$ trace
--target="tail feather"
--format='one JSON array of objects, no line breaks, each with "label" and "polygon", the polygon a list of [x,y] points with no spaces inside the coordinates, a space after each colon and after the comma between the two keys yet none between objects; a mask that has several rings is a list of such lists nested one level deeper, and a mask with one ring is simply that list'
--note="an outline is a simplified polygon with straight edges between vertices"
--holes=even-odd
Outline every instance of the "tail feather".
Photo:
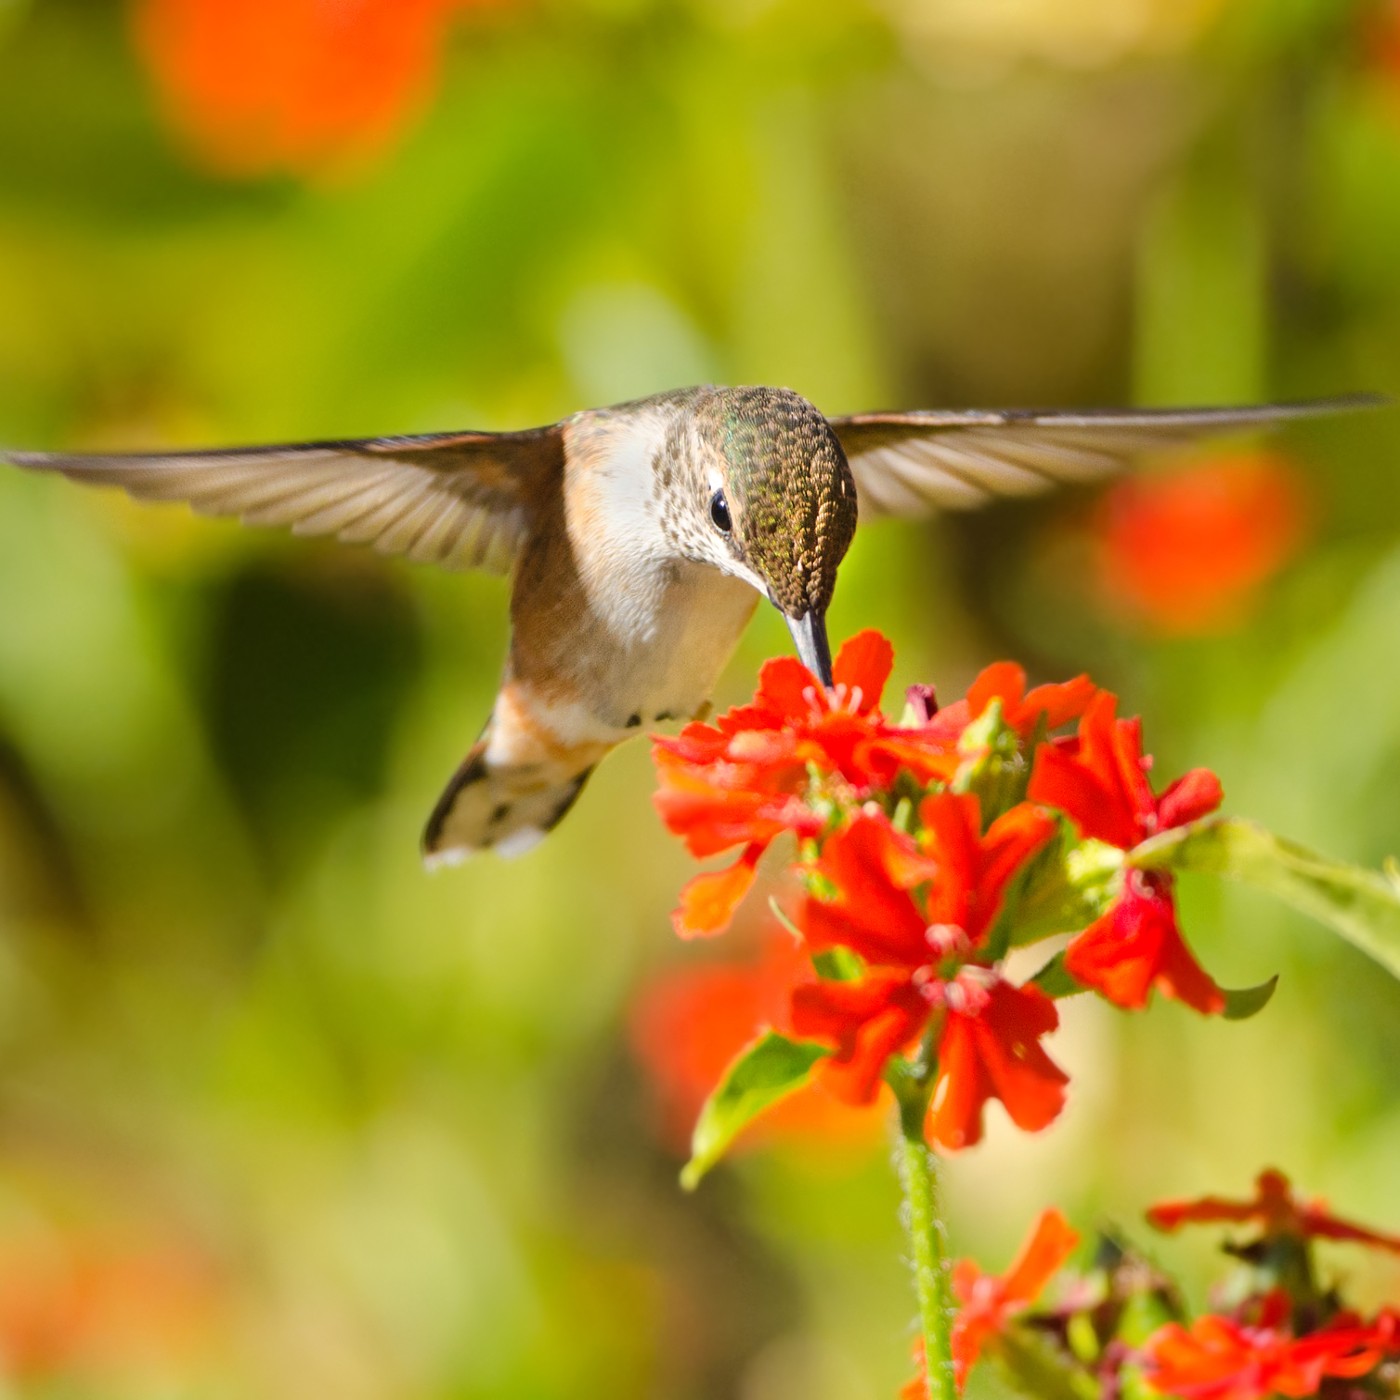
[{"label": "tail feather", "polygon": [[426,825],[422,845],[424,859],[429,868],[457,863],[476,850],[492,848],[505,857],[522,854],[540,841],[563,818],[577,798],[593,767],[571,772],[554,763],[496,767],[487,760],[487,740],[484,736],[472,749],[443,792]]}]

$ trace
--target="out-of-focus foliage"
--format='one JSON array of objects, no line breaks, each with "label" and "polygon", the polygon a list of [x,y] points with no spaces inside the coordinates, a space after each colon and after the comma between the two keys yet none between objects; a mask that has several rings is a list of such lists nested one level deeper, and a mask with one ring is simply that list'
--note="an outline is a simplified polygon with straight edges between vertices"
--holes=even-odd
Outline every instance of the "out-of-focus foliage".
[{"label": "out-of-focus foliage", "polygon": [[[675,946],[666,916],[686,869],[652,815],[643,745],[607,762],[570,819],[532,856],[425,877],[415,854],[420,822],[487,712],[505,643],[504,587],[126,503],[7,471],[0,489],[0,1344],[10,1390],[24,1396],[630,1397],[855,1400],[891,1394],[904,1374],[909,1317],[893,1186],[879,1152],[826,1154],[807,1137],[750,1154],[683,1198],[674,1151],[629,1050],[629,1006],[646,978],[705,951]],[[1400,387],[1400,19],[1393,4],[1338,0],[974,4],[940,0],[560,0],[437,8],[422,80],[346,160],[223,161],[167,116],[148,28],[177,4],[7,0],[0,12],[0,439],[23,447],[140,446],[521,425],[694,380],[787,383],[833,411],[905,404],[1225,400]],[[1149,716],[1164,774],[1201,761],[1222,774],[1230,807],[1333,856],[1377,865],[1400,832],[1400,427],[1384,412],[1297,429],[1276,445],[1304,480],[1310,516],[1296,552],[1210,635],[1149,633],[1102,595],[1092,494],[862,534],[843,570],[832,635],[875,624],[894,637],[907,675],[956,693],[987,659],[1015,654],[1040,678],[1087,669]],[[1033,1140],[996,1130],[949,1173],[955,1251],[1002,1258],[1041,1205],[1128,1219],[1145,1201],[1244,1180],[1271,1161],[1363,1217],[1395,1229],[1397,990],[1368,960],[1255,895],[1184,881],[1180,893],[1201,955],[1227,984],[1282,973],[1274,1003],[1246,1026],[1212,1027],[1169,1006],[1132,1020],[1071,1003],[1054,1048],[1075,1082],[1062,1122]],[[718,700],[747,695],[760,658],[788,646],[779,618],[759,616]],[[1400,1287],[1382,1263],[1352,1288],[1364,1306]]]}]

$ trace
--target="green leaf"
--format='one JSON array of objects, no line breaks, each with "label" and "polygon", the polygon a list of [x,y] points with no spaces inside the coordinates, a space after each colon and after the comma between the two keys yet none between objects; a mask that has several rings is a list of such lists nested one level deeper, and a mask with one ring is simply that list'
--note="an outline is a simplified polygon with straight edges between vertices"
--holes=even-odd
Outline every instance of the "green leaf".
[{"label": "green leaf", "polygon": [[1241,989],[1222,989],[1226,1003],[1221,1016],[1228,1021],[1239,1021],[1251,1018],[1264,1008],[1272,998],[1278,982],[1276,975],[1267,981],[1254,987]]},{"label": "green leaf", "polygon": [[1254,823],[1232,818],[1209,818],[1185,827],[1169,830],[1140,845],[1130,855],[1131,864],[1146,869],[1188,870],[1224,875],[1268,892],[1333,929],[1396,976],[1400,976],[1400,887],[1384,874],[1327,859],[1273,835]]},{"label": "green leaf", "polygon": [[692,1137],[691,1157],[680,1175],[683,1187],[690,1191],[721,1158],[740,1131],[767,1107],[805,1084],[815,1063],[830,1053],[826,1047],[809,1042],[795,1042],[771,1030],[749,1045],[732,1063],[703,1108]]}]

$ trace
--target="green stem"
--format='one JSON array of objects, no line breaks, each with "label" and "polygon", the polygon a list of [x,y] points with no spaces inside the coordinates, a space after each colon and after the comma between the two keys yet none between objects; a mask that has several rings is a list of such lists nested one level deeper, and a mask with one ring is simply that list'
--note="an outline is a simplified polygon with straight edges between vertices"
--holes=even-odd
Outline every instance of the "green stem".
[{"label": "green stem", "polygon": [[899,1163],[907,1210],[907,1226],[912,1246],[915,1282],[926,1358],[929,1400],[956,1400],[951,1348],[952,1303],[945,1227],[939,1207],[936,1157],[922,1136],[927,1094],[907,1091],[900,1096]]}]

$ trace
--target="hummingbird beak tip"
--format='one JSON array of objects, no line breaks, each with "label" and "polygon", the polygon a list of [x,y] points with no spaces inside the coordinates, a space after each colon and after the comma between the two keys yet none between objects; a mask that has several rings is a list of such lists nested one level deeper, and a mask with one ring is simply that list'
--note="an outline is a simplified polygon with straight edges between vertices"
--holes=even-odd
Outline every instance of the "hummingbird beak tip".
[{"label": "hummingbird beak tip", "polygon": [[799,618],[787,617],[787,623],[801,661],[828,689],[833,686],[832,664],[824,614],[813,609]]}]

